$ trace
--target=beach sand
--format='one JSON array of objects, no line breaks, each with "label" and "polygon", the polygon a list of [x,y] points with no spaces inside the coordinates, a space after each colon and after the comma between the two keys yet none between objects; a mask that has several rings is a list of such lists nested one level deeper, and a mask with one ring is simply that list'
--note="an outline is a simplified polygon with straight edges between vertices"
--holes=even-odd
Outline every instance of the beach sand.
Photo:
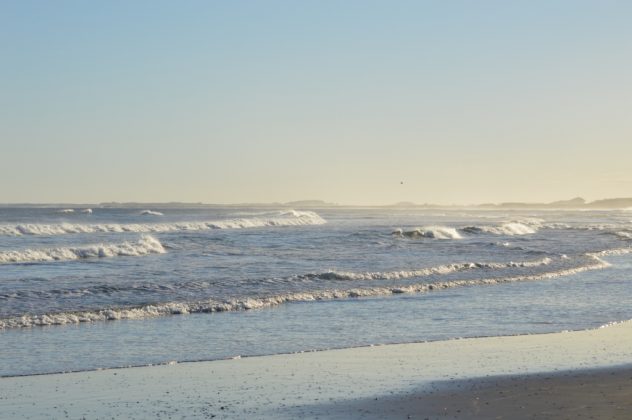
[{"label": "beach sand", "polygon": [[[435,383],[416,392],[407,392],[400,395],[372,398],[344,403],[334,404],[327,410],[328,418],[397,419],[563,419],[632,419],[632,364],[608,368],[537,374],[504,376],[493,378],[481,378]],[[315,414],[323,409],[315,406],[310,410]],[[302,407],[303,412],[311,411],[306,407]]]},{"label": "beach sand", "polygon": [[556,418],[573,417],[591,412],[581,406],[593,406],[595,418],[609,418],[628,414],[630,391],[630,367],[620,367],[632,363],[632,321],[594,330],[535,335],[465,339],[424,343],[378,346],[205,362],[24,377],[0,378],[0,418],[298,418],[434,418],[439,417],[522,418],[551,416]]}]

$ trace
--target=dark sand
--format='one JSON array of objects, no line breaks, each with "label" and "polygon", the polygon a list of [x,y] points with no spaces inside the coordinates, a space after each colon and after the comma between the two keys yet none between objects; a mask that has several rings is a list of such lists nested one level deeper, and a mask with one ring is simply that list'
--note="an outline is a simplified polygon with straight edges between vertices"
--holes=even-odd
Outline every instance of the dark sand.
[{"label": "dark sand", "polygon": [[[421,392],[335,404],[326,411],[330,414],[324,418],[411,419],[616,419],[632,419],[632,365],[598,370],[585,370],[523,376],[507,376],[435,383]],[[309,411],[303,407],[302,412],[309,415]]]}]

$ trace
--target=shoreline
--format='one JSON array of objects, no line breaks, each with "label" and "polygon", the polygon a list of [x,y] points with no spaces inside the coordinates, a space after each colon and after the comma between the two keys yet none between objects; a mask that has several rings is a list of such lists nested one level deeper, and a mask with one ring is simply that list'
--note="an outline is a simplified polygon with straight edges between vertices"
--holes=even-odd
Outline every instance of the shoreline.
[{"label": "shoreline", "polygon": [[0,412],[10,418],[83,417],[139,417],[182,416],[228,418],[292,418],[298,414],[326,418],[336,418],[341,407],[353,406],[359,402],[429,390],[432,384],[476,380],[487,377],[511,376],[518,377],[535,373],[580,371],[632,364],[632,320],[604,328],[569,332],[497,337],[471,338],[408,344],[396,344],[234,359],[70,373],[0,378]]},{"label": "shoreline", "polygon": [[34,373],[10,375],[0,375],[0,379],[23,378],[56,375],[77,374],[84,373],[130,369],[147,368],[166,366],[217,362],[244,359],[261,358],[280,356],[288,356],[312,353],[361,349],[388,346],[414,345],[427,344],[441,342],[449,342],[465,340],[472,340],[498,338],[541,336],[570,333],[593,331],[605,328],[608,328],[629,322],[632,323],[632,319],[628,320],[614,321],[592,328],[532,333],[522,333],[506,335],[489,335],[465,337],[456,337],[448,339],[423,340],[415,341],[380,343],[375,343],[346,347],[340,347],[320,348],[296,351],[265,354],[239,355],[225,357],[193,360],[175,360],[144,364],[122,366],[100,367],[90,369]]}]

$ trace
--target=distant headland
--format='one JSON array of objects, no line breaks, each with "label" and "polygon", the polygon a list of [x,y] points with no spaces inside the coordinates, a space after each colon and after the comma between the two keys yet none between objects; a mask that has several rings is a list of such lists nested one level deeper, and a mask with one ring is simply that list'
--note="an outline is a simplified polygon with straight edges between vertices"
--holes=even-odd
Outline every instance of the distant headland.
[{"label": "distant headland", "polygon": [[51,207],[100,208],[173,208],[236,207],[240,208],[249,207],[271,207],[276,208],[280,207],[303,208],[395,208],[473,208],[493,210],[494,209],[573,209],[577,210],[586,209],[623,209],[632,208],[632,197],[620,198],[610,198],[591,201],[587,201],[579,196],[573,199],[548,202],[509,202],[474,204],[466,205],[448,204],[418,203],[407,201],[383,205],[353,205],[333,203],[321,200],[304,200],[284,202],[256,203],[216,203],[190,202],[123,202],[81,203],[8,203],[0,204],[0,207],[23,208]]}]

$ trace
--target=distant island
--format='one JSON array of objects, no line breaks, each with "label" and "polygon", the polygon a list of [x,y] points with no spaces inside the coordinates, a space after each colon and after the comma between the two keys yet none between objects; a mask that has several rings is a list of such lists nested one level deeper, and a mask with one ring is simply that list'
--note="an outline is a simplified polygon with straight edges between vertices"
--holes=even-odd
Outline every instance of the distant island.
[{"label": "distant island", "polygon": [[386,207],[422,207],[437,208],[456,207],[454,208],[465,207],[472,207],[484,209],[613,209],[632,208],[632,197],[624,198],[614,198],[602,199],[589,202],[579,196],[572,199],[555,201],[546,203],[532,202],[518,202],[486,203],[467,206],[457,205],[452,205],[446,206],[431,204],[417,204],[409,202],[401,202]]},{"label": "distant island", "polygon": [[569,200],[556,201],[548,203],[535,203],[513,202],[509,202],[497,204],[483,204],[476,206],[483,208],[525,208],[536,209],[540,208],[549,209],[616,209],[632,207],[632,198],[614,198],[604,199],[588,202],[580,196]]}]

